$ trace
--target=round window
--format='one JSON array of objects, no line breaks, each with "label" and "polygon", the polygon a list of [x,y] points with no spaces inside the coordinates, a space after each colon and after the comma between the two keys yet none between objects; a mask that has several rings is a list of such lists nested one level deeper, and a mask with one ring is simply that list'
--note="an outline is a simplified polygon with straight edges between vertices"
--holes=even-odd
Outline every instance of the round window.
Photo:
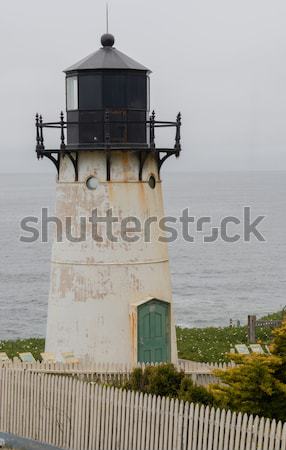
[{"label": "round window", "polygon": [[148,183],[151,189],[154,189],[156,185],[156,180],[154,176],[152,174],[149,179]]},{"label": "round window", "polygon": [[93,190],[97,189],[99,183],[97,179],[94,177],[92,176],[88,178],[86,182],[86,185],[88,189]]}]

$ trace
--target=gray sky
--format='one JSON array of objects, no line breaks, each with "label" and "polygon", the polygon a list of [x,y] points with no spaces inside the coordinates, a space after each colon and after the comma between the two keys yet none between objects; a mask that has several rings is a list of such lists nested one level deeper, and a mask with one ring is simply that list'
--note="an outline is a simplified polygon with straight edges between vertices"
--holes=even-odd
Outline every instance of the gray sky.
[{"label": "gray sky", "polygon": [[[179,160],[170,159],[166,165],[169,170],[286,170],[286,0],[110,0],[110,31],[115,35],[117,48],[152,69],[151,84],[151,104],[162,120],[173,120],[180,109],[183,115],[183,154]],[[50,0],[45,2],[38,0],[1,0],[0,13],[1,81],[0,87],[1,115],[1,172],[46,172],[54,170],[48,161],[37,162],[34,152],[35,141],[34,114],[39,110],[46,120],[58,120],[60,110],[64,108],[64,69],[99,48],[99,39],[105,28],[105,2],[101,0]]]}]

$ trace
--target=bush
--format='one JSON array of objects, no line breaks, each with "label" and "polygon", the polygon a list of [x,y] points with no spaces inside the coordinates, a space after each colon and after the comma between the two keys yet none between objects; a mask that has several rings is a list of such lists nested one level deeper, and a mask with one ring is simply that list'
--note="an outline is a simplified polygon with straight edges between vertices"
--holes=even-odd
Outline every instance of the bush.
[{"label": "bush", "polygon": [[145,369],[139,368],[134,369],[129,380],[125,383],[124,388],[159,396],[165,396],[196,403],[213,404],[213,398],[206,388],[195,385],[190,377],[185,375],[183,371],[178,371],[173,364],[162,364],[164,365],[152,366],[147,366]]},{"label": "bush", "polygon": [[224,370],[217,370],[213,373],[220,378],[221,384],[211,385],[210,390],[217,405],[222,408],[228,408],[250,414],[259,415],[283,421],[286,421],[286,345],[286,323],[284,322],[281,327],[275,330],[273,343],[271,347],[273,354],[267,355],[251,354],[246,356],[238,355],[231,355],[232,360],[238,364],[235,367]]},{"label": "bush", "polygon": [[204,387],[195,385],[190,377],[184,376],[181,383],[180,389],[178,393],[178,397],[180,400],[187,401],[190,403],[197,403],[214,406],[214,398],[212,394]]}]

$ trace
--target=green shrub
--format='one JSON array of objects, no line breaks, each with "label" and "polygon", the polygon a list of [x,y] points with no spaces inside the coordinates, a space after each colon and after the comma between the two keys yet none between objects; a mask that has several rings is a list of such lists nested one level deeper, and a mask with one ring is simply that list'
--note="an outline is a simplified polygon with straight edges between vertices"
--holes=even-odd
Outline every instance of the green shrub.
[{"label": "green shrub", "polygon": [[166,396],[182,400],[196,403],[213,404],[213,397],[206,388],[195,385],[190,377],[186,375],[182,371],[178,371],[173,364],[163,364],[156,366],[147,366],[144,370],[140,368],[134,369],[129,380],[125,383],[124,388],[159,396]]},{"label": "green shrub", "polygon": [[286,422],[286,323],[284,322],[281,327],[275,330],[273,343],[271,347],[273,354],[269,355],[250,354],[245,356],[239,355],[231,355],[232,359],[237,365],[226,370],[218,370],[214,371],[215,375],[219,378],[222,383],[210,386],[210,391],[214,398],[217,405],[222,408],[228,408],[245,413],[273,418]]},{"label": "green shrub", "polygon": [[190,377],[186,376],[185,375],[181,383],[180,389],[178,393],[178,397],[180,400],[187,401],[190,403],[198,403],[212,406],[215,404],[213,395],[204,387],[195,385]]}]

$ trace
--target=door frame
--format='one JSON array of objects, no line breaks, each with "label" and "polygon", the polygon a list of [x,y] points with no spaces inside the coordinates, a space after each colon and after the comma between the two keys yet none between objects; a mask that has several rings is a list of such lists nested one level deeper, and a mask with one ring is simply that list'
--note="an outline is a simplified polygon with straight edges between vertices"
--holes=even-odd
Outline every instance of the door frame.
[{"label": "door frame", "polygon": [[138,366],[138,308],[143,305],[153,300],[157,300],[158,301],[169,305],[169,310],[170,318],[169,316],[170,330],[170,360],[173,361],[172,348],[172,342],[173,338],[172,333],[172,305],[170,301],[165,299],[163,300],[160,298],[153,296],[137,302],[130,305],[130,310],[129,314],[130,324],[131,348],[131,363],[133,367]]}]

